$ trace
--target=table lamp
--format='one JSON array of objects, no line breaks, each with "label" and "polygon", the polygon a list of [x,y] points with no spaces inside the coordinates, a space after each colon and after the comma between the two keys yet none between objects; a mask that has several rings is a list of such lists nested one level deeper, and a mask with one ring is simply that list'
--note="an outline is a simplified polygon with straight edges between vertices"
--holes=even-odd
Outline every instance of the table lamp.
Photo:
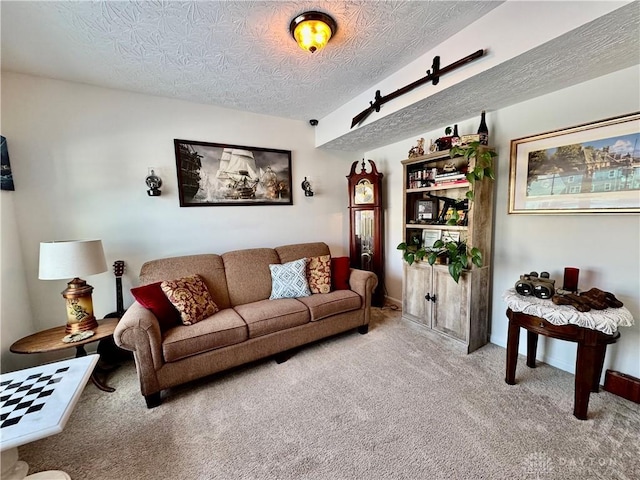
[{"label": "table lamp", "polygon": [[40,242],[39,279],[44,280],[55,280],[73,277],[62,294],[66,301],[67,316],[66,333],[72,335],[93,330],[98,326],[93,310],[92,295],[93,287],[78,277],[102,273],[108,271],[101,240],[72,240],[66,241]]}]

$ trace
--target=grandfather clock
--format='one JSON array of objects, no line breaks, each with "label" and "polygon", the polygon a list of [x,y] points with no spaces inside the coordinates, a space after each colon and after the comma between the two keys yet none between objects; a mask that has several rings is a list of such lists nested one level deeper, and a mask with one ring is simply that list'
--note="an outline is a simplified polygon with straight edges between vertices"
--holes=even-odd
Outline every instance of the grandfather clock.
[{"label": "grandfather clock", "polygon": [[372,304],[380,307],[384,305],[383,270],[383,249],[382,182],[383,174],[377,171],[375,163],[370,159],[371,172],[366,174],[366,166],[363,158],[360,173],[356,172],[358,161],[352,164],[350,173],[347,177],[348,182],[350,221],[350,261],[351,267],[374,272],[378,277],[378,285],[373,293]]}]

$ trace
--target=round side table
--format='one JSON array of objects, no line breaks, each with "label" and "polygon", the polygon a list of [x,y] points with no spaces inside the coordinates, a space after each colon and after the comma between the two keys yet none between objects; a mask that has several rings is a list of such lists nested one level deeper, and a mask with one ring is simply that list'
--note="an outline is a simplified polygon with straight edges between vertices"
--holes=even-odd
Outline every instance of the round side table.
[{"label": "round side table", "polygon": [[[76,342],[66,343],[61,340],[66,334],[64,325],[41,331],[22,338],[11,345],[10,351],[14,353],[25,354],[41,353],[58,351],[74,347],[76,348],[76,357],[82,357],[87,355],[84,345],[111,337],[120,318],[109,318],[98,321],[98,328],[94,330],[94,335],[86,339]],[[101,370],[97,366],[91,374],[91,381],[101,390],[107,392],[112,392],[116,389],[108,386],[96,376],[96,371]]]}]

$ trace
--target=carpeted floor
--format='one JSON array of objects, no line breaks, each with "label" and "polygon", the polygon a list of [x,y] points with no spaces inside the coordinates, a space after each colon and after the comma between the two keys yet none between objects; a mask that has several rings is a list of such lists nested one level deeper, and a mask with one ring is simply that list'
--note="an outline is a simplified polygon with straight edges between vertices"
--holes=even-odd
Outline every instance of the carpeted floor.
[{"label": "carpeted floor", "polygon": [[591,396],[588,421],[573,418],[573,375],[543,364],[529,370],[519,358],[516,387],[504,383],[505,349],[490,344],[468,356],[454,352],[432,341],[419,326],[402,320],[398,311],[374,309],[374,319],[368,334],[348,333],[305,347],[283,365],[267,360],[172,389],[160,407],[148,411],[139,390],[133,363],[124,365],[110,376],[108,383],[118,389],[109,395],[88,384],[63,433],[20,447],[20,457],[31,465],[30,473],[50,469],[65,470],[74,480],[289,479],[636,479],[640,479],[640,406],[603,391]]}]

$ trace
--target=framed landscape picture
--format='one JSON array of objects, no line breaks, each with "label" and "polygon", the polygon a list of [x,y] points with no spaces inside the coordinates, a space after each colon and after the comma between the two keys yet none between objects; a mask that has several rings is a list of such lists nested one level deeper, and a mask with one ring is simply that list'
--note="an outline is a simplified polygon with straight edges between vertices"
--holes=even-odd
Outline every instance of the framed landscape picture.
[{"label": "framed landscape picture", "polygon": [[175,139],[174,143],[178,181],[180,207],[199,206],[262,205],[292,205],[292,194],[291,151]]},{"label": "framed landscape picture", "polygon": [[510,185],[509,194],[509,213],[640,213],[640,112],[630,114],[511,141]]}]

